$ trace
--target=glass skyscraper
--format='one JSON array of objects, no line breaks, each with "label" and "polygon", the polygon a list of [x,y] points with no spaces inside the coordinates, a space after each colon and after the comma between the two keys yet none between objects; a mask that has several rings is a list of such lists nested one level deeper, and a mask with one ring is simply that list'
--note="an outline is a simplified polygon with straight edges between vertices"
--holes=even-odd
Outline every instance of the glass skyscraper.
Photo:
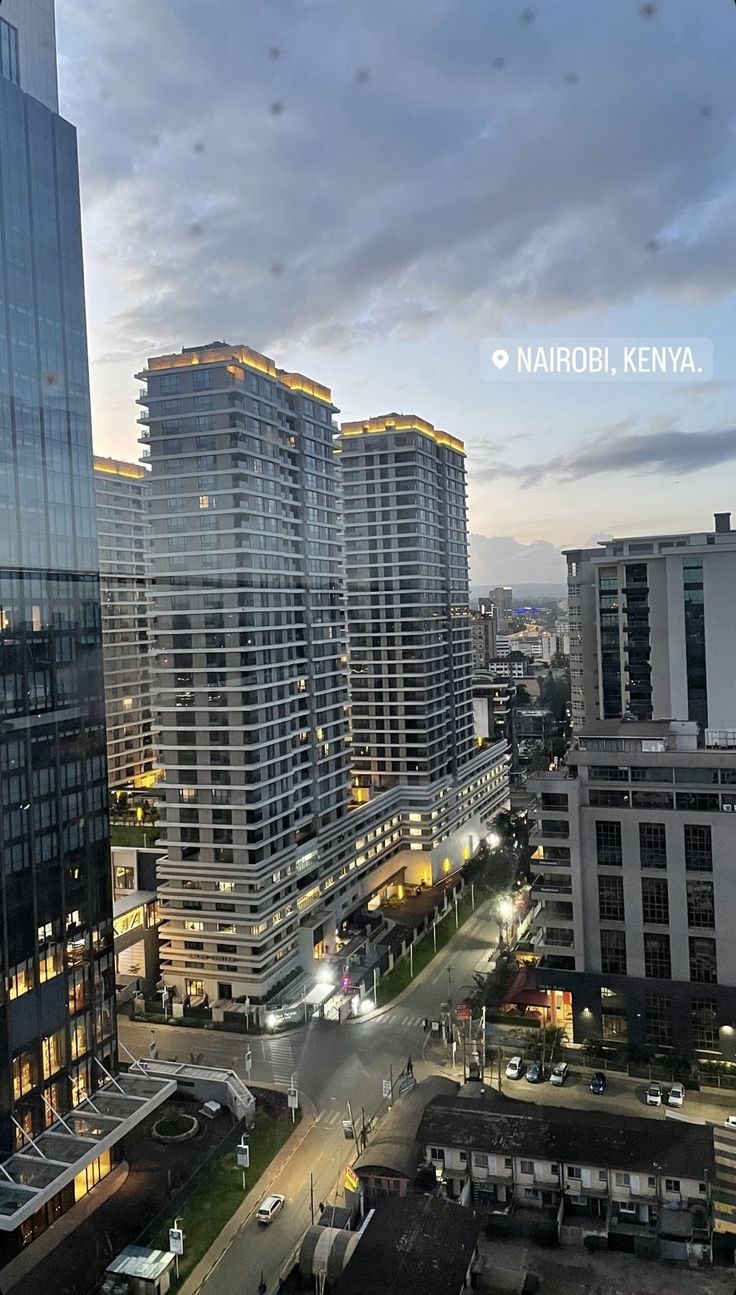
[{"label": "glass skyscraper", "polygon": [[90,1120],[86,1097],[106,1084],[115,1059],[113,928],[107,809],[104,696],[76,137],[56,109],[52,0],[8,1],[0,18],[0,692],[0,1246],[2,1258],[41,1231],[110,1168],[118,1118]]}]

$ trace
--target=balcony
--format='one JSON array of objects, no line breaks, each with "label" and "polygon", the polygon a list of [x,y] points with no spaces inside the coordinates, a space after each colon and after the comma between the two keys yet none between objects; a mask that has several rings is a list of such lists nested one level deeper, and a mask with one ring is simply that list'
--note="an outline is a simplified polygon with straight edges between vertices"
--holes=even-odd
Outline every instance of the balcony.
[{"label": "balcony", "polygon": [[547,880],[540,876],[535,877],[532,882],[531,893],[533,899],[546,900],[561,896],[572,896],[572,885],[568,873],[567,877],[563,876],[553,880]]}]

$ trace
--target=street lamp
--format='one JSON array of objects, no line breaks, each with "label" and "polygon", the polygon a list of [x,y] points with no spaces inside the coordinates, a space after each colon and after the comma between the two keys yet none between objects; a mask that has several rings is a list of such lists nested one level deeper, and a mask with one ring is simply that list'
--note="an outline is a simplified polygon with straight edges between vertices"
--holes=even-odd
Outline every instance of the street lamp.
[{"label": "street lamp", "polygon": [[500,845],[500,836],[495,832],[490,832],[486,838],[486,844],[490,849],[494,850]]},{"label": "street lamp", "polygon": [[514,904],[511,898],[507,895],[500,897],[497,902],[496,909],[500,924],[500,929],[501,943],[504,944],[508,943],[508,929],[515,910]]}]

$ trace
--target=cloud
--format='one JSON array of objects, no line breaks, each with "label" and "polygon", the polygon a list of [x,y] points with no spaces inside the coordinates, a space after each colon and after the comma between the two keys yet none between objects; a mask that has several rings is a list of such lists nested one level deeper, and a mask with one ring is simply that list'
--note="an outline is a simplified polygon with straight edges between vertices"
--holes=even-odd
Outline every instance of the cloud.
[{"label": "cloud", "polygon": [[64,112],[79,125],[93,351],[126,353],[129,336],[151,336],[158,349],[222,336],[285,353],[296,346],[351,350],[374,338],[410,336],[452,320],[469,332],[489,331],[511,311],[528,320],[554,319],[589,306],[613,305],[647,292],[701,299],[736,288],[731,236],[736,216],[731,154],[734,106],[728,96],[733,14],[714,12],[705,24],[688,0],[676,0],[650,24],[641,23],[635,5],[611,5],[609,0],[576,0],[539,10],[534,24],[521,24],[516,3],[463,0],[463,22],[457,21],[457,0],[406,0],[400,6],[341,0],[249,0],[219,0],[205,19],[195,0],[67,0],[59,14]]},{"label": "cloud", "polygon": [[509,536],[488,536],[480,534],[470,534],[471,582],[474,587],[491,587],[497,584],[528,584],[547,583],[561,586],[565,583],[565,567],[559,549],[549,542],[541,539],[525,544]]},{"label": "cloud", "polygon": [[[568,453],[551,458],[545,462],[519,468],[507,466],[500,474],[517,476],[528,486],[544,480],[573,481],[611,473],[623,473],[627,475],[654,474],[673,476],[689,474],[736,460],[736,429],[732,428],[697,432],[679,431],[673,428],[633,433],[622,431],[630,424],[619,424],[575,448]],[[492,465],[483,468],[485,476],[492,476]]]}]

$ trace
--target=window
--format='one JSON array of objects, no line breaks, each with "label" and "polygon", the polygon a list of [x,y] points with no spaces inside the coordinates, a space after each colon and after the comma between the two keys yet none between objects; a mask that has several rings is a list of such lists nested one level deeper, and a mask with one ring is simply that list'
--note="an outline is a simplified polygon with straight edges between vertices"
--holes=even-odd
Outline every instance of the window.
[{"label": "window", "polygon": [[623,885],[623,879],[618,876],[601,875],[598,879],[599,903],[599,915],[602,920],[608,920],[625,921]]},{"label": "window", "polygon": [[626,936],[623,930],[609,930],[604,928],[600,930],[601,950],[601,971],[606,974],[627,975],[626,955]]},{"label": "window", "polygon": [[211,388],[213,385],[213,373],[209,370],[196,370],[193,374],[193,390],[199,391]]},{"label": "window", "polygon": [[513,1164],[512,1157],[504,1157],[504,1169],[512,1169]]},{"label": "window", "polygon": [[704,607],[703,558],[683,557],[683,581],[688,715],[688,719],[697,721],[703,728],[707,727],[708,717]]},{"label": "window", "polygon": [[712,937],[689,937],[689,952],[690,978],[692,982],[703,983],[717,983],[717,968],[716,941]]},{"label": "window", "polygon": [[713,882],[705,880],[693,881],[688,880],[686,884],[688,925],[692,927],[711,928],[715,927],[714,908],[714,891]]},{"label": "window", "polygon": [[657,994],[646,994],[645,1003],[646,1039],[648,1044],[655,1045],[659,1044],[671,1046],[673,1037],[671,1001],[668,997]]},{"label": "window", "polygon": [[692,812],[718,812],[720,808],[720,801],[717,793],[699,792],[678,792],[676,796],[676,808],[681,811]]},{"label": "window", "polygon": [[632,805],[634,809],[657,810],[665,809],[670,811],[673,807],[673,797],[671,792],[652,790],[634,790],[632,794]]},{"label": "window", "polygon": [[161,395],[179,394],[180,390],[180,376],[177,374],[163,374],[159,380],[159,389]]},{"label": "window", "polygon": [[645,974],[647,978],[662,978],[667,979],[671,978],[670,935],[644,932]]},{"label": "window", "polygon": [[666,868],[667,863],[666,840],[666,829],[664,824],[644,822],[639,824],[640,862],[642,868],[654,868],[661,869]]},{"label": "window", "polygon": [[691,1015],[693,1034],[693,1043],[696,1048],[707,1050],[718,1050],[718,1029],[716,1023],[717,1016],[715,999],[696,999],[692,1001]]},{"label": "window", "polygon": [[596,788],[592,788],[589,792],[589,805],[592,807],[604,807],[617,808],[628,807],[629,803],[629,792],[618,789]]},{"label": "window", "polygon": [[534,1171],[534,1165],[532,1160],[522,1159],[520,1162],[520,1173],[528,1175],[533,1175]]},{"label": "window", "polygon": [[19,53],[18,30],[4,19],[0,19],[0,75],[17,85],[20,85],[19,74]]},{"label": "window", "polygon": [[439,1162],[444,1163],[445,1155],[443,1148],[432,1147],[434,1148],[430,1148],[430,1159]]},{"label": "window", "polygon": [[667,925],[669,921],[668,884],[666,879],[643,877],[641,882],[642,890],[642,900],[643,922],[647,924],[662,924]]},{"label": "window", "polygon": [[567,1165],[567,1175],[569,1179],[574,1179],[581,1180],[581,1169],[579,1166],[575,1166]]},{"label": "window", "polygon": [[608,866],[622,866],[621,824],[616,821],[596,821],[596,841],[597,861],[599,865]]},{"label": "window", "polygon": [[711,828],[707,825],[693,825],[685,824],[684,829],[684,840],[686,867],[688,871],[712,872],[712,849]]},{"label": "window", "polygon": [[630,1187],[630,1175],[626,1172],[620,1172],[616,1171],[614,1175],[614,1181],[616,1186],[621,1187]]},{"label": "window", "polygon": [[607,1004],[602,1007],[602,1036],[604,1040],[618,1042],[626,1042],[628,1038],[628,1015],[626,1009],[622,1007],[612,1007]]},{"label": "window", "polygon": [[672,1193],[679,1193],[681,1189],[680,1186],[680,1179],[666,1178],[665,1181],[665,1191]]},{"label": "window", "polygon": [[473,1152],[472,1157],[472,1162],[474,1167],[483,1169],[487,1169],[488,1165],[488,1158],[485,1153]]}]

